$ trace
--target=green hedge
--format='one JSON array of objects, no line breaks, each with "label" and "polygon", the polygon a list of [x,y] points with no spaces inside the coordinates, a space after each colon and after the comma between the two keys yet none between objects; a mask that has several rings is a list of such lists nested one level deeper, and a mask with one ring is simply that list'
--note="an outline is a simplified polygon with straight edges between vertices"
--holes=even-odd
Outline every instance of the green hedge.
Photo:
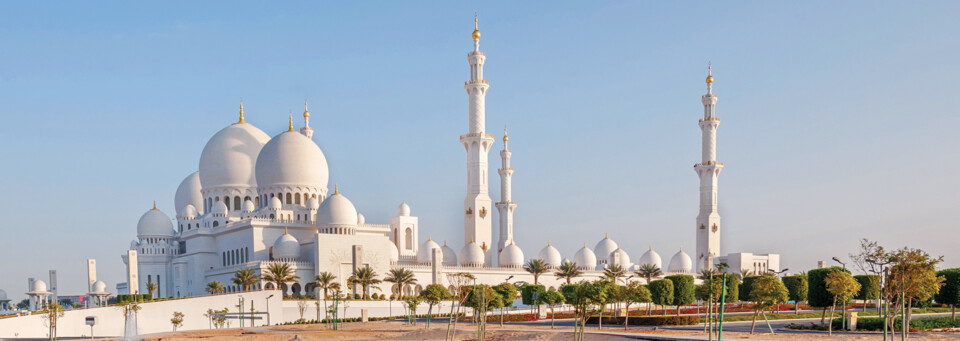
[{"label": "green hedge", "polygon": [[547,291],[543,285],[538,285],[528,284],[524,285],[520,288],[521,293],[522,303],[525,305],[535,305],[535,302],[533,298],[533,293],[537,291],[537,297],[541,296]]},{"label": "green hedge", "polygon": [[741,301],[750,301],[750,295],[752,290],[753,282],[760,276],[748,276],[743,278],[743,280],[739,286],[739,293]]},{"label": "green hedge", "polygon": [[[925,317],[912,319],[909,326],[911,330],[925,331],[928,330],[946,328],[960,328],[960,319],[954,320],[948,316],[943,317]],[[884,322],[882,318],[859,318],[857,322],[857,331],[882,331]],[[900,331],[902,328],[902,320],[899,316],[894,322],[895,331]],[[840,328],[841,319],[836,319],[833,325],[834,331]]]},{"label": "green hedge", "polygon": [[735,302],[740,301],[740,289],[739,291],[740,278],[739,274],[727,274],[727,284],[726,296],[724,299],[726,303]]},{"label": "green hedge", "polygon": [[880,298],[880,278],[876,275],[857,275],[853,278],[862,286],[860,290],[853,299],[866,300],[874,300]]},{"label": "green hedge", "polygon": [[694,277],[689,275],[674,275],[665,277],[665,279],[669,279],[673,284],[674,288],[673,303],[671,304],[677,306],[688,305],[696,302],[695,291],[696,287]]},{"label": "green hedge", "polygon": [[129,302],[144,302],[152,300],[150,295],[148,294],[128,295],[130,294],[122,294],[116,296],[116,300],[117,304],[121,304]]},{"label": "green hedge", "polygon": [[808,281],[806,275],[793,275],[783,277],[782,280],[784,284],[787,288],[789,293],[789,300],[799,302],[807,300],[808,292]]},{"label": "green hedge", "polygon": [[952,305],[953,306],[960,305],[960,268],[953,268],[939,271],[936,275],[945,277],[943,285],[935,296],[936,303]]},{"label": "green hedge", "polygon": [[[650,326],[665,326],[688,325],[695,325],[700,323],[701,321],[700,317],[695,315],[683,315],[677,316],[652,316],[630,317],[629,320],[629,325]],[[624,317],[609,317],[605,316],[603,319],[603,324],[615,325],[623,325],[624,321]],[[587,324],[597,324],[599,318],[598,316],[594,316],[587,319]]]},{"label": "green hedge", "polygon": [[840,267],[835,266],[833,267],[823,268],[810,270],[807,274],[808,278],[808,303],[811,307],[818,308],[823,308],[830,307],[834,301],[833,297],[826,289],[825,279],[830,272],[839,271],[849,272],[849,271]]}]

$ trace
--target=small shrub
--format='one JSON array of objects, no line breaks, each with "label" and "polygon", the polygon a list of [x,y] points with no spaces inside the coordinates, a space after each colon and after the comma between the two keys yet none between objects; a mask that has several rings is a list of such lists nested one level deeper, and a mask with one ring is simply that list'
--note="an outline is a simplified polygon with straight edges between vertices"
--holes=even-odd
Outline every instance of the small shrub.
[{"label": "small shrub", "polygon": [[[649,326],[668,326],[691,325],[699,324],[701,320],[699,316],[683,315],[678,316],[674,315],[672,316],[650,316],[632,317],[628,320],[630,325]],[[624,317],[609,317],[605,316],[603,319],[603,324],[618,325],[623,325],[624,321]],[[587,319],[587,324],[597,324],[599,317],[595,316]]]}]

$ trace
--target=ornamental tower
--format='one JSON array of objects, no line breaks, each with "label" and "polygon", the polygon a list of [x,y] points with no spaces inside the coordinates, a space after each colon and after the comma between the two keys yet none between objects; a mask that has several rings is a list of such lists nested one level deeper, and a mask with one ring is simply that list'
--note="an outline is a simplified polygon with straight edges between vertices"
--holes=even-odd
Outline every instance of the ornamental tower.
[{"label": "ornamental tower", "polygon": [[307,137],[312,139],[313,133],[313,129],[309,126],[309,122],[310,114],[307,107],[307,102],[305,99],[305,103],[304,105],[305,109],[303,113],[304,122],[304,126],[300,129],[300,132]]},{"label": "ornamental tower", "polygon": [[517,206],[516,202],[512,201],[512,175],[514,171],[510,164],[511,152],[508,148],[508,137],[505,127],[503,139],[503,149],[500,153],[502,161],[502,165],[498,171],[501,178],[501,201],[496,203],[499,213],[499,227],[498,254],[513,241],[513,214]]},{"label": "ornamental tower", "polygon": [[469,129],[467,134],[460,136],[460,141],[466,150],[467,160],[467,193],[464,203],[465,234],[464,243],[468,244],[472,239],[485,250],[489,249],[492,243],[492,223],[491,219],[492,201],[488,193],[488,153],[494,142],[493,136],[485,133],[485,96],[489,86],[487,81],[483,77],[483,65],[485,61],[485,54],[479,50],[480,33],[477,26],[477,21],[475,17],[475,29],[472,35],[474,43],[474,50],[468,54],[468,61],[470,65],[470,79],[466,81],[464,86],[469,98]]},{"label": "ornamental tower", "polygon": [[719,255],[720,247],[720,216],[718,212],[718,176],[723,168],[723,163],[716,161],[716,133],[720,120],[715,114],[715,105],[717,101],[717,95],[712,93],[712,68],[708,65],[708,75],[706,79],[707,93],[701,97],[704,108],[704,116],[698,121],[702,132],[702,162],[695,164],[694,168],[700,178],[700,207],[697,222],[696,264],[697,270],[712,268],[714,259]]}]

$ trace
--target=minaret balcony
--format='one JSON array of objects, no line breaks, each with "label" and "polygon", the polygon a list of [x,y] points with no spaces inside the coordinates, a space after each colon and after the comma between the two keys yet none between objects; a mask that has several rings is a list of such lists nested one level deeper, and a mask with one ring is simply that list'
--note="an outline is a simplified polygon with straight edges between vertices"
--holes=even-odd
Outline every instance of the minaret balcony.
[{"label": "minaret balcony", "polygon": [[489,82],[486,80],[467,80],[469,81],[465,81],[465,85],[474,84],[484,84],[489,85]]},{"label": "minaret balcony", "polygon": [[725,165],[721,162],[713,161],[706,161],[708,162],[699,163],[695,164],[694,167],[707,166],[711,166],[716,165],[721,166]]},{"label": "minaret balcony", "polygon": [[714,116],[715,117],[711,117],[699,119],[699,122],[710,121],[714,121],[719,122],[720,120],[719,118]]},{"label": "minaret balcony", "polygon": [[469,134],[460,135],[460,139],[462,140],[466,138],[477,137],[493,139],[495,137],[491,134],[479,133],[467,133]]}]

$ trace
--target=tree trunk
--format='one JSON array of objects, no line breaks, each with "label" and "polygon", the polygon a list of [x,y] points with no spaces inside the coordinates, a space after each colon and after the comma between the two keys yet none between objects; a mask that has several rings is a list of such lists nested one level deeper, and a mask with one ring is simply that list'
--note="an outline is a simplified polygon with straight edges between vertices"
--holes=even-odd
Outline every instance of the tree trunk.
[{"label": "tree trunk", "polygon": [[630,303],[625,303],[626,311],[625,309],[625,314],[624,329],[627,330],[628,328],[629,310]]},{"label": "tree trunk", "polygon": [[955,320],[956,320],[956,305],[954,304],[955,305],[951,305],[952,309],[952,319]]},{"label": "tree trunk", "polygon": [[824,307],[823,308],[821,319],[821,327],[824,324],[826,311],[826,309],[828,308]]},{"label": "tree trunk", "polygon": [[832,335],[832,322],[834,319],[835,307],[837,299],[835,295],[833,304],[831,307],[831,318],[828,323],[828,335]]},{"label": "tree trunk", "polygon": [[555,315],[553,306],[551,304],[550,310],[551,308],[551,329],[553,329],[555,325]]},{"label": "tree trunk", "polygon": [[910,318],[912,317],[912,298],[908,300],[907,301],[907,306],[906,315],[904,318],[905,323],[904,332],[907,337],[909,337]]},{"label": "tree trunk", "polygon": [[750,334],[753,334],[755,329],[757,318],[759,314],[759,311],[755,311],[752,323]]},{"label": "tree trunk", "polygon": [[679,316],[680,314],[681,307],[678,303],[677,308],[677,314],[675,315]]},{"label": "tree trunk", "polygon": [[602,324],[603,308],[605,307],[601,306],[601,308],[599,312],[598,326],[598,330],[602,330]]},{"label": "tree trunk", "polygon": [[799,313],[799,301],[795,301],[795,315],[798,315]]}]

